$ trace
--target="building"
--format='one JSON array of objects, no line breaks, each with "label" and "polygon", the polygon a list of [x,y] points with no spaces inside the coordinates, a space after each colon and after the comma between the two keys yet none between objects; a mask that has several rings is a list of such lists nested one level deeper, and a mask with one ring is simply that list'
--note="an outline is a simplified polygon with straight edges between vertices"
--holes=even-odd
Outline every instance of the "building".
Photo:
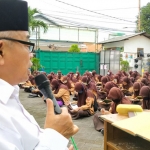
[{"label": "building", "polygon": [[[149,57],[148,57],[150,53],[150,35],[145,33],[146,32],[140,32],[142,33],[138,33],[131,35],[123,36],[116,38],[114,38],[104,41],[98,43],[103,45],[102,46],[103,50],[117,50],[124,51],[121,53],[122,55],[123,60],[127,60],[129,62],[130,70],[136,70],[141,73],[142,73],[143,68],[144,70],[148,70],[149,68]],[[137,63],[135,60],[136,58],[138,61]],[[138,65],[138,68],[135,67]]]},{"label": "building", "polygon": [[98,45],[97,43],[98,39],[98,29],[88,27],[78,26],[80,27],[70,25],[68,24],[63,24],[63,25],[55,20],[53,20],[48,16],[46,16],[42,14],[36,14],[34,17],[39,20],[43,21],[49,25],[48,31],[45,34],[43,30],[44,29],[37,28],[35,31],[31,32],[31,36],[30,39],[31,41],[36,43],[36,47],[34,48],[38,49],[50,51],[68,51],[72,44],[77,44],[81,51],[82,52],[99,52],[101,48],[101,44]]}]

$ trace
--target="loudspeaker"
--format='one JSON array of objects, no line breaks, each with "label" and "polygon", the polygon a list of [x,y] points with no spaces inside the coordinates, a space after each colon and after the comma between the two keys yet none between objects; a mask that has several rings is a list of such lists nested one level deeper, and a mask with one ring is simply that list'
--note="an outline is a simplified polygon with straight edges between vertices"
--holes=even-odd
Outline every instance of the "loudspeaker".
[{"label": "loudspeaker", "polygon": [[135,64],[134,67],[137,68],[138,68],[138,64]]},{"label": "loudspeaker", "polygon": [[134,58],[135,63],[139,62],[138,61],[137,57],[135,60]]},{"label": "loudspeaker", "polygon": [[147,54],[147,57],[150,57],[150,54]]}]

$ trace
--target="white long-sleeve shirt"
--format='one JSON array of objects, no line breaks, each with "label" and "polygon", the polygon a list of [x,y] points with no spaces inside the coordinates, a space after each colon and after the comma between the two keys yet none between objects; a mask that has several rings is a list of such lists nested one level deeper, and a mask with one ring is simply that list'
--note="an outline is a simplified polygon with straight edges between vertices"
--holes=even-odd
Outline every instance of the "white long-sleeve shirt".
[{"label": "white long-sleeve shirt", "polygon": [[66,150],[67,148],[68,140],[56,131],[52,129],[41,129],[35,120],[32,115],[31,115],[26,111],[22,105],[19,100],[19,88],[16,84],[16,86],[12,86],[6,82],[4,80],[0,79],[0,150]]}]

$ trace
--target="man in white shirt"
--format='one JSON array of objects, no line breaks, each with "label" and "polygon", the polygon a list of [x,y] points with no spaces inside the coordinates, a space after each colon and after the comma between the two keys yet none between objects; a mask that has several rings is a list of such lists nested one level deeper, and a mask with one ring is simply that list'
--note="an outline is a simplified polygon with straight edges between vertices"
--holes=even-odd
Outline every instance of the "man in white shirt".
[{"label": "man in white shirt", "polygon": [[[71,117],[68,113],[67,108],[62,108],[62,113],[59,115],[55,115],[52,101],[49,98],[47,101],[47,112],[44,129],[41,129],[33,117],[26,111],[22,105],[19,100],[19,88],[17,85],[21,82],[25,82],[28,78],[28,70],[32,64],[30,60],[30,54],[34,47],[33,43],[28,42],[29,38],[28,27],[28,21],[27,4],[25,1],[17,0],[0,0],[0,92],[1,90],[0,97],[0,150],[66,150],[68,143],[68,139],[78,131],[78,127],[73,124]],[[73,150],[72,145],[68,150]]]}]

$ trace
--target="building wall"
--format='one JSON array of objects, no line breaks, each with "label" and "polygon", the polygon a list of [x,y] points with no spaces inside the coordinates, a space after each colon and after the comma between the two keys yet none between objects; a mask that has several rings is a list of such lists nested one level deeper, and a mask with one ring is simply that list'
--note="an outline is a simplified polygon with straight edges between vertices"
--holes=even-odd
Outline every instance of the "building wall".
[{"label": "building wall", "polygon": [[[143,36],[137,35],[139,36],[134,37],[129,40],[126,40],[124,44],[124,59],[128,61],[130,65],[130,70],[138,70],[137,71],[142,74],[142,69],[146,70],[145,71],[149,70],[149,67],[145,64],[147,64],[147,60],[148,60],[147,54],[150,53],[150,39],[149,39],[144,36]],[[134,67],[134,66],[136,63],[134,61],[135,58],[137,58],[137,48],[143,48],[144,50],[144,58],[141,59],[143,60],[139,60],[137,64],[138,64],[138,68],[136,69]],[[131,57],[132,55],[132,59]]]},{"label": "building wall", "polygon": [[121,42],[116,42],[103,44],[104,49],[105,48],[118,47],[124,47],[124,41],[119,41]]},{"label": "building wall", "polygon": [[[39,43],[39,47],[41,50],[54,51],[68,51],[72,44],[78,44],[78,45],[81,50],[81,52],[95,52],[95,48],[95,43],[78,43],[80,44],[76,43],[70,42],[65,41],[67,42],[61,41],[63,42],[59,41],[61,42],[57,41],[58,42],[54,41],[40,41]],[[102,45],[101,44],[97,44],[99,45],[96,45],[96,49],[98,49],[96,52],[98,52],[102,49]],[[56,48],[55,49],[51,48],[51,49],[47,46],[50,45],[54,45]],[[34,41],[30,40],[35,43],[35,39]],[[36,50],[36,47],[35,48]]]},{"label": "building wall", "polygon": [[[103,44],[103,45],[105,48],[118,47],[124,47],[124,52],[122,53],[123,57],[123,59],[128,61],[129,62],[130,70],[137,70],[138,72],[142,74],[142,67],[144,70],[148,70],[149,69],[147,65],[145,65],[147,62],[147,53],[150,53],[150,39],[146,38],[146,37],[141,35],[141,36],[139,35],[134,37],[133,37],[128,40],[118,42],[110,43]],[[137,48],[143,48],[144,50],[144,54],[145,54],[143,59],[138,61],[138,68],[136,69],[134,67],[135,64],[134,59],[137,58]]]},{"label": "building wall", "polygon": [[144,53],[150,53],[150,39],[149,39],[144,36],[142,36],[138,35],[138,36],[131,38],[128,40],[124,41],[124,52],[133,53],[137,53],[137,48],[144,48]]}]

